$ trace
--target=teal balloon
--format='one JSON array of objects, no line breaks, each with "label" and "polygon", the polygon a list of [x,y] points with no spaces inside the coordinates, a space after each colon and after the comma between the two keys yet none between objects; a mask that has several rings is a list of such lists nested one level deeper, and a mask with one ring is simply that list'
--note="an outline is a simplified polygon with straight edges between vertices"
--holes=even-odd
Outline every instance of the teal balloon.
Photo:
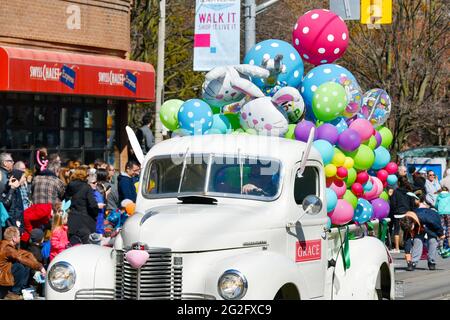
[{"label": "teal balloon", "polygon": [[370,181],[370,180],[366,182],[363,186],[364,191],[367,192],[371,190],[372,190],[373,186],[373,185]]},{"label": "teal balloon", "polygon": [[337,204],[338,198],[335,192],[335,191],[330,188],[326,188],[326,192],[327,208],[327,212],[334,210]]},{"label": "teal balloon", "polygon": [[320,139],[313,142],[313,146],[318,150],[322,157],[323,161],[325,165],[329,164],[332,160],[334,155],[334,149],[330,142]]},{"label": "teal balloon", "polygon": [[209,131],[213,129],[215,130],[213,131],[219,131],[219,133],[225,134],[231,131],[233,129],[229,120],[225,115],[221,114],[214,114],[213,117],[213,121],[212,126],[209,130]]},{"label": "teal balloon", "polygon": [[219,130],[214,128],[212,128],[204,132],[205,135],[216,134],[222,134],[224,133]]},{"label": "teal balloon", "polygon": [[385,147],[381,146],[374,150],[375,155],[375,159],[373,165],[372,164],[372,169],[378,170],[384,168],[390,161],[390,155],[388,151]]},{"label": "teal balloon", "polygon": [[396,175],[394,174],[390,175],[389,175],[387,179],[387,181],[388,185],[393,186],[397,183],[398,179]]}]

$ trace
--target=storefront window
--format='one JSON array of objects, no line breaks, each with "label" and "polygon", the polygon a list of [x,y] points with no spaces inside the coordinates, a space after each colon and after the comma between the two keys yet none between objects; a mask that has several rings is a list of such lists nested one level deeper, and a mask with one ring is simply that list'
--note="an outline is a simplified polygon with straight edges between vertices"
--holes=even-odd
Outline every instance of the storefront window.
[{"label": "storefront window", "polygon": [[115,109],[117,105],[117,101],[95,98],[88,98],[76,96],[60,96],[8,93],[0,93],[0,152],[7,151],[13,154],[16,161],[21,160],[34,165],[35,152],[38,147],[45,146],[52,152],[60,153],[63,163],[72,160],[78,160],[88,164],[99,158],[106,160],[110,163],[114,163],[115,138]]}]

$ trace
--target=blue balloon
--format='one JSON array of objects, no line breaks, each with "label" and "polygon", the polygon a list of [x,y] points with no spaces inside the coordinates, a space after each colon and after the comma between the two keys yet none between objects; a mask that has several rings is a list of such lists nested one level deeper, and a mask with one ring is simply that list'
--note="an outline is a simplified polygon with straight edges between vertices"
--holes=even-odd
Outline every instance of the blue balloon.
[{"label": "blue balloon", "polygon": [[208,131],[213,131],[216,133],[220,133],[225,134],[231,132],[232,128],[230,122],[226,116],[222,114],[214,114],[213,117],[213,121],[211,129]]},{"label": "blue balloon", "polygon": [[375,159],[373,165],[372,164],[372,169],[378,170],[384,168],[390,161],[390,155],[388,151],[385,147],[381,146],[374,150],[375,155]]},{"label": "blue balloon", "polygon": [[332,124],[338,129],[338,133],[340,134],[341,133],[347,129],[348,129],[348,125],[344,117],[339,117],[330,122]]},{"label": "blue balloon", "polygon": [[213,114],[211,108],[207,103],[202,100],[198,99],[190,99],[182,104],[178,112],[178,117],[179,127],[190,132],[191,134],[200,135],[204,133],[212,127],[213,118]]},{"label": "blue balloon", "polygon": [[323,64],[312,69],[307,73],[303,79],[302,85],[300,91],[303,98],[306,106],[311,108],[313,99],[314,93],[320,85],[326,82],[334,81],[344,76],[351,80],[354,84],[358,85],[358,84],[354,76],[345,68],[335,64]]},{"label": "blue balloon", "polygon": [[330,142],[329,141],[320,139],[313,142],[313,146],[318,150],[322,157],[324,164],[326,165],[330,163],[334,155],[334,149]]},{"label": "blue balloon", "polygon": [[369,201],[358,197],[358,201],[357,206],[354,213],[353,221],[359,224],[363,224],[371,220],[373,213],[373,207]]},{"label": "blue balloon", "polygon": [[330,212],[335,209],[335,208],[337,204],[338,198],[335,192],[335,191],[330,188],[326,188],[326,194],[327,208],[327,212]]},{"label": "blue balloon", "polygon": [[332,225],[331,218],[330,217],[326,217],[328,218],[327,221],[325,228],[326,226],[326,229],[330,229]]},{"label": "blue balloon", "polygon": [[[301,85],[304,69],[303,61],[297,51],[290,43],[280,40],[271,39],[260,42],[250,49],[248,53],[245,55],[244,62],[246,64],[261,66],[264,56],[268,57],[270,59],[274,59],[276,55],[280,54],[284,56],[280,62],[286,66],[286,73],[279,73],[278,80],[279,82],[283,82],[288,86],[297,88]],[[251,79],[259,88],[264,89],[265,85],[262,79],[259,78]]]},{"label": "blue balloon", "polygon": [[367,192],[371,190],[372,190],[373,186],[372,182],[370,182],[370,180],[366,182],[363,186],[364,191]]},{"label": "blue balloon", "polygon": [[397,183],[398,179],[396,175],[394,174],[390,175],[389,175],[387,179],[387,181],[388,185],[393,186]]}]

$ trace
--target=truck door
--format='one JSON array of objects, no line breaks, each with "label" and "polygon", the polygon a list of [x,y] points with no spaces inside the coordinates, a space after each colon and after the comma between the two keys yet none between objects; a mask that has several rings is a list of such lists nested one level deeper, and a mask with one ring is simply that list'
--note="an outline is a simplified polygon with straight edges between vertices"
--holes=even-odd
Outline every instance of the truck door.
[{"label": "truck door", "polygon": [[[325,195],[325,182],[323,168],[319,165],[316,166],[308,164],[301,178],[297,177],[297,174],[299,165],[294,169],[292,182],[293,202],[292,206],[295,208],[296,219],[300,218],[295,227],[287,228],[288,234],[288,256],[292,257],[299,271],[306,280],[308,287],[308,291],[311,298],[323,296],[324,292],[325,280],[327,261],[327,247],[326,234],[323,229],[327,222]],[[316,215],[305,214],[302,205],[304,198],[309,195],[317,195],[322,201],[322,210]]]}]

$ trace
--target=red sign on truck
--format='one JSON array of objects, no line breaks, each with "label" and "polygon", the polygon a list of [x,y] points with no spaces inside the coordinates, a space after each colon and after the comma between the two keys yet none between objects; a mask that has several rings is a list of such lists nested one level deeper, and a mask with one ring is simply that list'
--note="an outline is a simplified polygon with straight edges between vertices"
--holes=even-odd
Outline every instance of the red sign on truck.
[{"label": "red sign on truck", "polygon": [[321,240],[319,239],[320,240],[301,241],[297,241],[296,246],[296,262],[300,262],[316,260],[320,260],[321,258]]}]

